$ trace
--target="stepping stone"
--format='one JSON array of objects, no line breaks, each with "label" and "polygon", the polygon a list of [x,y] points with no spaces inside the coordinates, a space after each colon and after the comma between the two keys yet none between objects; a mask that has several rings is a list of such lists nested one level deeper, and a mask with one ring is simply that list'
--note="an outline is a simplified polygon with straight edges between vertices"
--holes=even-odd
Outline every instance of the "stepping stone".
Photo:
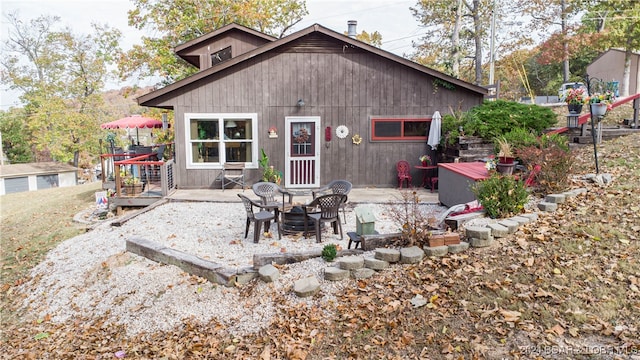
[{"label": "stepping stone", "polygon": [[492,223],[487,225],[491,230],[492,235],[496,238],[500,238],[508,236],[510,230],[506,227],[497,223]]},{"label": "stepping stone", "polygon": [[[423,249],[425,253],[426,256],[433,256],[438,257],[447,255],[447,254],[449,250],[449,246],[439,246],[437,247],[424,247]],[[449,245],[452,246],[457,246],[461,244],[457,244],[458,245]],[[463,242],[460,243],[462,244]]]},{"label": "stepping stone", "polygon": [[448,252],[454,254],[460,253],[468,249],[469,248],[469,244],[470,243],[461,241],[459,244],[456,244],[448,245]]},{"label": "stepping stone", "polygon": [[267,265],[263,266],[258,270],[259,278],[265,282],[272,282],[278,279],[280,275],[279,270],[272,265]]},{"label": "stepping stone", "polygon": [[482,226],[470,226],[472,227],[468,227],[465,229],[466,235],[467,237],[472,238],[485,239],[492,240],[492,238],[491,229],[487,227]]},{"label": "stepping stone", "polygon": [[363,268],[364,264],[364,260],[363,257],[359,256],[351,256],[347,257],[343,257],[339,259],[338,263],[340,268],[346,270],[350,270]]},{"label": "stepping stone", "polygon": [[350,273],[348,270],[344,270],[337,267],[327,267],[325,270],[324,274],[324,278],[327,280],[332,281],[338,281],[346,279],[350,277]]},{"label": "stepping stone", "polygon": [[582,194],[586,193],[588,190],[585,188],[576,188],[578,189],[573,189],[563,193],[567,197],[575,197]]},{"label": "stepping stone", "polygon": [[298,280],[294,283],[294,287],[293,289],[295,294],[299,297],[307,297],[315,295],[319,291],[320,287],[320,283],[315,276],[310,276],[305,278]]},{"label": "stepping stone", "polygon": [[248,283],[255,278],[258,277],[258,273],[251,267],[246,268],[238,270],[235,281],[238,284],[246,284]]},{"label": "stepping stone", "polygon": [[351,276],[355,279],[361,279],[368,278],[372,276],[376,273],[374,270],[367,268],[359,268],[361,269],[356,269],[351,271]]},{"label": "stepping stone", "polygon": [[556,211],[557,209],[557,204],[555,203],[545,202],[542,202],[538,203],[538,208],[543,211],[550,212]]},{"label": "stepping stone", "polygon": [[545,201],[547,202],[559,204],[557,203],[564,203],[566,198],[564,194],[548,194],[547,196],[546,194]]},{"label": "stepping stone", "polygon": [[386,268],[389,267],[389,263],[386,261],[368,257],[370,258],[364,258],[364,266],[367,268],[378,271]]},{"label": "stepping stone", "polygon": [[400,251],[401,256],[399,261],[404,264],[412,264],[419,263],[423,259],[424,255],[424,251],[416,246],[406,248],[402,248]]},{"label": "stepping stone", "polygon": [[379,248],[375,250],[375,255],[373,256],[377,259],[386,261],[390,263],[395,263],[399,261],[400,259],[400,251],[393,249],[383,248]]}]

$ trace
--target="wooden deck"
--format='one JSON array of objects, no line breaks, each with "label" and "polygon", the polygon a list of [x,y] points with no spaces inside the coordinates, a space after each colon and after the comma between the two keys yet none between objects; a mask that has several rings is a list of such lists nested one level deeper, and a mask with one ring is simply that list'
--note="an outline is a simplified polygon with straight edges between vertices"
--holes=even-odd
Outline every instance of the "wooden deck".
[{"label": "wooden deck", "polygon": [[[149,161],[148,159],[153,154],[136,155],[110,154],[101,154],[102,178],[102,188],[106,190],[110,189],[116,193],[110,199],[110,204],[116,206],[117,213],[121,214],[124,207],[146,207],[160,200],[174,192],[176,189],[175,178],[175,163],[173,159],[166,161]],[[143,185],[142,192],[134,194],[128,193],[125,189],[121,175],[126,173],[130,176],[138,178]],[[127,159],[117,161],[113,161],[123,157]]]}]

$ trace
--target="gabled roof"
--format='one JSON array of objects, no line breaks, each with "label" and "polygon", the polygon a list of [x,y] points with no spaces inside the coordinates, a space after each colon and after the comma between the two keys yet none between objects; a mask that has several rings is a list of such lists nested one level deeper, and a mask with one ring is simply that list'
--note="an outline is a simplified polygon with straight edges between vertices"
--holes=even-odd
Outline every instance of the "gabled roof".
[{"label": "gabled roof", "polygon": [[211,67],[167,86],[137,98],[138,104],[142,106],[154,106],[148,103],[162,96],[168,95],[172,92],[183,87],[198,81],[218,72],[232,67],[259,55],[273,51],[303,37],[313,33],[319,33],[328,36],[352,46],[369,52],[396,62],[431,76],[442,79],[455,85],[485,95],[487,94],[487,89],[450,76],[440,72],[365,43],[334,31],[317,24],[315,24],[290,35],[268,43],[258,48]]},{"label": "gabled roof", "polygon": [[[626,53],[626,50],[621,48],[610,48],[605,51],[601,52],[591,63],[592,64],[594,63],[607,54],[607,53],[612,52]],[[632,51],[631,50],[631,54],[635,56],[639,56],[640,58],[640,52]]]},{"label": "gabled roof", "polygon": [[39,175],[54,174],[68,172],[74,172],[78,170],[78,168],[68,164],[53,162],[43,162],[39,163],[12,164],[0,166],[0,177],[4,178],[7,177],[17,177],[33,175]]},{"label": "gabled roof", "polygon": [[185,55],[193,49],[200,47],[204,43],[210,42],[219,37],[223,37],[234,31],[239,31],[255,37],[266,42],[275,41],[277,38],[252,29],[236,23],[231,23],[204,35],[177,46],[174,48],[174,52],[183,59],[193,65],[199,68],[199,57],[193,57]]}]

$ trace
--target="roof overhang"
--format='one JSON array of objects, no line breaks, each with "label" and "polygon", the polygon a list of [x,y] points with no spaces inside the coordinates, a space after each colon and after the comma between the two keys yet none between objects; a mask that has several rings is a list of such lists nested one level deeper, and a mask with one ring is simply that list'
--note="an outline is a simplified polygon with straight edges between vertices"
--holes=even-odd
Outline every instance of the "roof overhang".
[{"label": "roof overhang", "polygon": [[414,69],[418,71],[443,80],[455,85],[483,95],[489,94],[486,88],[469,83],[404,58],[355,39],[336,32],[317,24],[315,24],[290,35],[268,43],[260,47],[209,68],[157,90],[156,90],[137,98],[138,104],[142,106],[157,107],[162,108],[171,109],[171,106],[158,105],[162,102],[157,100],[166,100],[171,97],[173,92],[183,87],[201,80],[211,75],[232,67],[257,56],[274,50],[310,34],[315,33],[320,33],[344,42],[349,45],[375,54]]}]

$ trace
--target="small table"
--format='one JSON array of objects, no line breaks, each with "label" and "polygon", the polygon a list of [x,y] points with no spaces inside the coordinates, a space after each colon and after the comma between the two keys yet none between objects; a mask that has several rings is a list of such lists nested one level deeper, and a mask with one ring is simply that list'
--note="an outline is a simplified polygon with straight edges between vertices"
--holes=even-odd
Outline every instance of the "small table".
[{"label": "small table", "polygon": [[435,177],[431,176],[431,171],[435,170],[439,167],[435,166],[428,166],[416,165],[418,166],[413,166],[417,169],[423,170],[423,177],[421,186],[425,188],[428,183],[430,187],[432,192],[433,192],[434,188],[434,183],[433,185],[432,179]]}]

